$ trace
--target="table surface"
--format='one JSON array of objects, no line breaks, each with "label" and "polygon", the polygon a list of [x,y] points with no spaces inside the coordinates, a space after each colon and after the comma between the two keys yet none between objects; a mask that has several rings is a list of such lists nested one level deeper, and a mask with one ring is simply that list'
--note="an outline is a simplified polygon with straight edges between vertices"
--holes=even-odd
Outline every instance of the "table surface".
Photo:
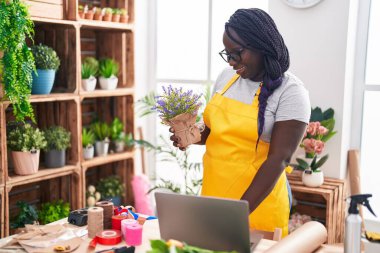
[{"label": "table surface", "polygon": [[[143,232],[142,245],[136,247],[136,253],[144,253],[150,250],[150,240],[155,239],[159,239],[160,237],[158,222],[158,220],[150,220],[146,221],[143,227]],[[113,247],[121,247],[126,245],[124,241],[119,244],[115,246],[106,246],[98,244],[95,250],[89,250],[88,245],[91,239],[84,235],[84,241],[78,249],[74,251],[74,253],[95,252],[105,249],[109,249]],[[320,253],[343,253],[343,249],[341,245],[323,245],[315,252]],[[262,253],[269,249],[272,246],[278,242],[262,239],[259,243],[257,247],[255,248],[254,253]],[[5,253],[25,253],[24,249],[14,249],[12,250],[0,249],[0,252]],[[7,237],[0,240],[0,246],[4,244],[9,241],[12,237]],[[55,223],[67,223],[66,218]]]}]

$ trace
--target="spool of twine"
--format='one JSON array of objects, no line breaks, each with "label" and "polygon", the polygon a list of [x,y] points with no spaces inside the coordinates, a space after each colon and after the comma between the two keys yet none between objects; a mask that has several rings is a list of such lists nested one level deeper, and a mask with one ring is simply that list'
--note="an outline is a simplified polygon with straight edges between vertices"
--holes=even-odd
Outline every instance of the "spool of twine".
[{"label": "spool of twine", "polygon": [[94,238],[97,232],[102,231],[103,229],[103,208],[101,207],[90,207],[88,210],[88,237],[90,238]]},{"label": "spool of twine", "polygon": [[110,201],[100,201],[95,204],[96,207],[102,207],[104,211],[103,214],[103,225],[104,229],[111,229],[112,227],[113,206],[113,203]]}]

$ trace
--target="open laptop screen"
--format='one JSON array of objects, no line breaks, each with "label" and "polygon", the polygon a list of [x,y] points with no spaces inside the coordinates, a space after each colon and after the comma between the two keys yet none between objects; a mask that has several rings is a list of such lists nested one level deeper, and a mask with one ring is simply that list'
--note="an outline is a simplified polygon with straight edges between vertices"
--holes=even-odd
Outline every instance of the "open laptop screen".
[{"label": "open laptop screen", "polygon": [[249,224],[248,217],[249,213],[248,202],[244,201],[207,197],[191,196],[169,193],[156,192],[155,195],[157,207],[157,211],[161,237],[166,240],[173,239],[186,242],[187,244],[211,250],[230,251],[235,250],[239,252],[250,252]]}]

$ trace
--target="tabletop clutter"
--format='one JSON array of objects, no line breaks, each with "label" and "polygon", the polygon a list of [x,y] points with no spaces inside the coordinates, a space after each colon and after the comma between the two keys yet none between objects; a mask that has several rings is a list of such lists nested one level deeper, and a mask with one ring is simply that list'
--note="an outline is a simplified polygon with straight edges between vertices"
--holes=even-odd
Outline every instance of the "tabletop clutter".
[{"label": "tabletop clutter", "polygon": [[[142,242],[142,238],[143,226],[146,220],[156,219],[156,217],[137,213],[133,206],[114,206],[111,201],[101,201],[96,203],[94,207],[85,208],[77,210],[71,211],[66,224],[32,225],[26,225],[25,230],[19,234],[15,235],[6,245],[0,245],[0,253],[2,248],[22,248],[27,252],[32,253],[55,252],[59,252],[63,253],[76,251],[82,244],[89,241],[88,246],[88,250],[95,250],[97,244],[114,246],[118,245],[119,248],[112,247],[108,250],[103,252],[134,252],[134,246],[139,246]],[[119,244],[124,240],[126,245],[119,247]],[[85,241],[81,238],[87,235],[89,239]]]}]

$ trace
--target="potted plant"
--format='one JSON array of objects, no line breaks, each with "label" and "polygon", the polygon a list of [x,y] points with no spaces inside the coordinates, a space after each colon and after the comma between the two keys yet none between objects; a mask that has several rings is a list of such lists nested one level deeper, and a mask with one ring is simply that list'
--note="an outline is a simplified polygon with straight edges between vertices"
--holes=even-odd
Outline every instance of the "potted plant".
[{"label": "potted plant", "polygon": [[127,23],[128,21],[128,14],[127,10],[123,8],[124,9],[120,9],[120,22],[123,23]]},{"label": "potted plant", "polygon": [[11,153],[14,165],[14,170],[16,174],[21,175],[27,175],[37,173],[39,165],[40,149],[45,148],[47,144],[44,135],[38,128],[34,128],[29,124],[25,124],[23,125],[19,125],[9,132],[9,134],[7,137],[7,143]]},{"label": "potted plant", "polygon": [[111,199],[115,206],[120,206],[121,204],[121,198],[124,194],[124,186],[118,176],[111,176],[109,177],[100,179],[100,180],[97,185],[96,189],[98,190],[101,195],[101,199],[103,200],[107,200]]},{"label": "potted plant", "polygon": [[104,8],[103,11],[103,21],[111,21],[112,17],[112,8]]},{"label": "potted plant", "polygon": [[95,135],[95,152],[97,156],[105,156],[108,154],[109,144],[110,132],[109,127],[106,122],[100,123],[102,122],[96,122],[91,125],[91,128]]},{"label": "potted plant", "polygon": [[29,204],[24,201],[17,201],[16,205],[20,210],[18,214],[15,218],[11,224],[11,228],[14,229],[21,228],[25,227],[25,224],[33,224],[37,222],[38,222],[38,214],[34,206],[29,205]]},{"label": "potted plant", "polygon": [[61,219],[69,216],[70,211],[70,207],[69,203],[63,202],[62,200],[58,200],[58,201],[49,202],[41,204],[41,208],[39,212],[38,213],[39,220],[41,224],[47,224]]},{"label": "potted plant", "polygon": [[47,142],[47,146],[45,148],[45,166],[48,168],[54,168],[63,167],[66,162],[66,149],[71,146],[70,139],[72,134],[64,128],[60,126],[53,126],[44,131],[45,138]]},{"label": "potted plant", "polygon": [[119,66],[117,62],[112,59],[108,58],[103,58],[105,59],[100,60],[99,65],[99,76],[100,74],[99,81],[101,89],[107,90],[111,90],[116,89],[118,81],[117,74],[118,76],[119,70]]},{"label": "potted plant", "polygon": [[93,57],[86,57],[83,62],[81,71],[82,77],[82,86],[83,90],[88,91],[94,91],[96,86],[96,80],[97,82],[96,76],[98,72],[99,64],[97,60]]},{"label": "potted plant", "polygon": [[326,162],[328,158],[328,154],[319,159],[315,156],[310,164],[303,160],[299,158],[296,159],[298,163],[296,166],[303,171],[302,177],[302,181],[305,186],[312,187],[318,187],[322,185],[324,181],[324,177],[323,173],[319,168]]},{"label": "potted plant", "polygon": [[26,43],[29,40],[33,40],[34,30],[34,24],[30,17],[28,8],[24,2],[19,0],[11,1],[0,1],[0,8],[1,12],[0,25],[1,29],[0,38],[0,61],[2,64],[1,84],[4,92],[4,98],[9,99],[13,106],[13,113],[17,121],[23,121],[27,116],[34,120],[34,116],[33,109],[29,101],[29,96],[31,91],[32,73],[35,69],[35,63],[32,53]]},{"label": "potted plant", "polygon": [[93,20],[94,16],[94,11],[92,7],[88,7],[88,9],[84,14],[85,19],[92,20]]},{"label": "potted plant", "polygon": [[111,138],[111,139],[113,143],[114,151],[118,153],[124,151],[124,147],[125,145],[124,141],[125,133],[123,132],[124,128],[124,124],[121,122],[119,118],[115,118],[111,124],[110,126]]},{"label": "potted plant", "polygon": [[90,129],[83,128],[82,133],[82,140],[83,154],[83,158],[86,160],[92,159],[94,156],[94,150],[95,136],[92,130]]},{"label": "potted plant", "polygon": [[78,12],[79,18],[84,19],[84,6],[83,5],[79,5],[78,8]]},{"label": "potted plant", "polygon": [[60,65],[60,60],[56,53],[52,48],[45,45],[40,44],[38,45],[32,46],[32,52],[35,60],[36,66],[36,75],[33,71],[32,94],[48,94],[51,92],[54,82],[56,72]]},{"label": "potted plant", "polygon": [[94,20],[96,20],[101,21],[103,17],[103,12],[102,8],[96,7],[98,8],[93,8],[95,9],[94,16]]},{"label": "potted plant", "polygon": [[112,22],[119,22],[120,18],[120,10],[116,8],[112,10]]}]

